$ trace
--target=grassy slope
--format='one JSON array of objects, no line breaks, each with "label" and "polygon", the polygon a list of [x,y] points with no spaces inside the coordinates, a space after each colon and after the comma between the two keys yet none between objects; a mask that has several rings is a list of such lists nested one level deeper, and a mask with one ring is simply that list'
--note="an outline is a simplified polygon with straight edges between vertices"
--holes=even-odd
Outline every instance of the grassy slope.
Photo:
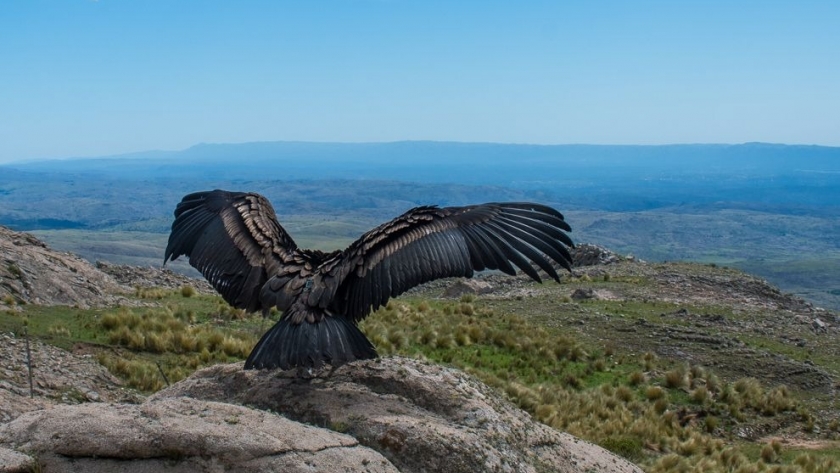
[{"label": "grassy slope", "polygon": [[[736,289],[752,285],[736,271],[693,264],[627,265],[594,268],[561,284],[538,285],[511,278],[491,279],[500,291],[488,296],[451,301],[437,299],[441,285],[431,286],[396,300],[366,320],[362,326],[382,354],[420,356],[462,368],[492,385],[541,421],[596,442],[645,466],[650,471],[834,471],[840,461],[840,421],[835,399],[840,373],[840,348],[828,338],[790,321],[791,310],[756,305],[740,296]],[[266,326],[265,321],[230,309],[217,297],[193,295],[187,298],[177,291],[139,290],[134,297],[150,307],[86,310],[26,306],[22,314],[0,313],[0,330],[20,331],[25,320],[31,333],[63,348],[83,346],[116,374],[138,389],[151,392],[164,386],[157,364],[171,382],[183,378],[196,368],[212,363],[243,359]],[[575,302],[570,297],[575,289],[593,289],[605,298]],[[814,444],[817,449],[770,441],[769,437],[782,435]],[[683,285],[692,283],[696,290],[689,295]],[[720,286],[720,293],[703,291]],[[729,281],[729,290],[716,281]]]}]

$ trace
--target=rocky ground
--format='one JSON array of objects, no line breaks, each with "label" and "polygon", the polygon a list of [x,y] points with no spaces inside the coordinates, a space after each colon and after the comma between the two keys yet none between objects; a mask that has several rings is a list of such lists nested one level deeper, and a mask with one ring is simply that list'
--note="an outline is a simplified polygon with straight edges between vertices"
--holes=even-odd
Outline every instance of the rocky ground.
[{"label": "rocky ground", "polygon": [[[112,375],[90,355],[77,355],[33,339],[28,341],[31,365],[28,361],[26,345],[27,339],[7,333],[0,333],[0,402],[0,423],[9,422],[26,412],[42,409],[60,404],[75,404],[89,402],[139,402],[143,397],[133,391],[122,388],[122,383]],[[33,372],[31,391],[29,381],[29,368],[30,364]]]},{"label": "rocky ground", "polygon": [[94,267],[110,276],[120,284],[129,287],[177,289],[184,286],[193,286],[199,293],[208,294],[217,294],[209,283],[202,279],[191,278],[175,272],[165,267],[142,267],[126,265],[120,265],[103,262],[97,262]]},{"label": "rocky ground", "polygon": [[[30,393],[24,338],[0,333],[0,471],[30,471],[36,464],[58,471],[157,471],[165,465],[171,471],[219,471],[232,469],[302,471],[436,471],[445,457],[449,471],[638,471],[635,467],[597,447],[540,425],[469,376],[447,368],[399,358],[356,363],[311,379],[263,372],[244,372],[235,364],[207,368],[147,399],[126,389],[81,346],[76,354],[33,340],[30,349],[35,376]],[[408,297],[461,297],[465,294],[481,295],[475,304],[538,319],[544,324],[564,327],[593,343],[639,354],[650,351],[662,356],[710,367],[727,377],[754,376],[771,385],[782,383],[821,400],[819,416],[838,417],[837,401],[840,388],[840,316],[782,292],[760,279],[727,268],[679,263],[648,263],[614,254],[597,246],[581,245],[574,254],[578,265],[557,284],[532,285],[525,278],[486,273],[472,281],[440,280],[411,291]],[[16,310],[23,304],[53,304],[98,307],[132,303],[127,296],[136,287],[178,288],[189,284],[204,294],[214,292],[207,284],[163,269],[88,263],[70,254],[53,252],[34,237],[0,228],[0,310]],[[784,426],[768,424],[743,433],[743,438],[756,439],[779,433]]]}]

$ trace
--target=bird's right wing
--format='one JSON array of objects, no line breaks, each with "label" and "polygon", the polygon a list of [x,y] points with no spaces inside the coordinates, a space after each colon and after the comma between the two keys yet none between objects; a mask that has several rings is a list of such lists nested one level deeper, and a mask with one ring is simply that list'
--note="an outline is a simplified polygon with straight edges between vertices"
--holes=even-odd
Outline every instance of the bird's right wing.
[{"label": "bird's right wing", "polygon": [[165,253],[164,263],[186,254],[192,266],[199,270],[228,303],[235,307],[253,311],[260,309],[259,291],[270,275],[274,274],[296,248],[295,243],[278,222],[274,211],[268,200],[260,194],[216,190],[205,192],[198,192],[185,196],[175,209],[175,217]]},{"label": "bird's right wing", "polygon": [[570,228],[560,213],[545,205],[521,203],[492,203],[462,207],[421,207],[410,210],[401,216],[368,232],[332,260],[323,262],[321,280],[314,285],[307,301],[311,306],[330,307],[354,320],[359,320],[394,297],[419,284],[443,277],[471,276],[474,270],[496,269],[514,275],[516,266],[538,282],[541,278],[531,264],[536,264],[555,280],[559,279],[553,263],[570,269],[571,257],[566,247],[572,247],[573,243],[566,233]]}]

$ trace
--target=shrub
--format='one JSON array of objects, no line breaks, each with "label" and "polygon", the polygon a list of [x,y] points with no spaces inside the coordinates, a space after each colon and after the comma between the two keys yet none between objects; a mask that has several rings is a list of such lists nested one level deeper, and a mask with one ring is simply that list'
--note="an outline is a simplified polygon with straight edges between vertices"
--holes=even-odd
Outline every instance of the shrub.
[{"label": "shrub", "polygon": [[781,449],[781,445],[779,441],[774,438],[770,443],[766,444],[762,449],[760,455],[762,460],[768,463],[774,463],[778,461],[780,457]]},{"label": "shrub", "polygon": [[435,340],[434,346],[439,349],[446,349],[453,348],[456,344],[456,343],[451,334],[446,334],[446,335],[439,337]]},{"label": "shrub", "polygon": [[397,349],[408,346],[409,342],[404,332],[395,328],[388,332],[388,340],[393,347]]},{"label": "shrub", "polygon": [[779,386],[764,394],[761,399],[760,408],[761,413],[765,415],[773,415],[782,412],[792,410],[796,407],[796,402],[790,395],[790,393],[786,386]]},{"label": "shrub", "polygon": [[171,346],[171,332],[167,333],[148,332],[144,339],[144,346],[147,351],[154,353],[165,353]]},{"label": "shrub", "polygon": [[455,336],[455,342],[460,346],[468,346],[472,344],[472,341],[469,336],[467,331],[458,329],[459,330]]},{"label": "shrub", "polygon": [[619,386],[615,391],[616,398],[625,403],[630,402],[633,398],[633,391],[626,386]]},{"label": "shrub", "polygon": [[152,288],[137,286],[135,286],[135,296],[139,298],[146,299],[162,299],[171,293],[170,292],[162,288]]},{"label": "shrub", "polygon": [[666,372],[664,380],[665,386],[669,388],[676,389],[687,386],[685,372],[683,368],[679,367]]},{"label": "shrub", "polygon": [[649,401],[653,401],[664,398],[666,395],[665,390],[658,386],[649,386],[645,391],[645,396]]},{"label": "shrub", "polygon": [[428,329],[422,333],[419,339],[419,343],[425,345],[434,346],[436,339],[437,341],[438,333],[432,329]]},{"label": "shrub", "polygon": [[22,279],[23,273],[19,266],[13,262],[11,262],[7,264],[7,268],[14,278],[18,279]]},{"label": "shrub", "polygon": [[650,352],[646,352],[642,358],[645,371],[650,371],[654,369],[657,361],[657,357],[654,353]]},{"label": "shrub", "polygon": [[472,304],[466,303],[461,303],[457,309],[455,311],[464,315],[471,316],[475,314],[474,306]]},{"label": "shrub", "polygon": [[719,392],[721,388],[721,383],[719,379],[716,375],[708,372],[705,378],[706,383],[706,387],[710,392],[715,393]]},{"label": "shrub", "polygon": [[705,386],[700,386],[692,391],[690,396],[692,401],[698,404],[704,404],[709,398],[709,393]]},{"label": "shrub", "polygon": [[189,285],[185,285],[180,288],[180,293],[182,297],[188,298],[193,296],[196,295],[196,290],[193,286]]},{"label": "shrub", "polygon": [[642,450],[643,446],[642,441],[639,437],[628,435],[617,435],[608,437],[600,442],[599,441],[600,446],[614,453],[630,460],[636,460],[642,458]]},{"label": "shrub", "polygon": [[221,349],[223,353],[229,356],[236,356],[243,358],[247,356],[250,350],[250,346],[241,340],[231,337],[225,337],[221,345]]},{"label": "shrub", "polygon": [[50,335],[60,337],[70,337],[71,334],[69,329],[62,324],[58,323],[49,327],[48,332]]},{"label": "shrub", "polygon": [[646,376],[640,371],[635,371],[630,374],[628,381],[631,386],[637,386],[643,384],[646,380]]},{"label": "shrub", "polygon": [[719,419],[714,416],[707,416],[704,421],[704,427],[707,433],[713,433],[717,429],[719,425]]},{"label": "shrub", "polygon": [[137,360],[129,360],[122,358],[113,357],[102,353],[98,358],[99,362],[110,371],[118,375],[126,380],[129,386],[147,392],[153,392],[159,390],[164,387],[164,382],[161,376],[158,367],[149,362]]},{"label": "shrub", "polygon": [[583,384],[582,380],[573,374],[569,373],[564,379],[564,384],[570,388],[579,389]]}]

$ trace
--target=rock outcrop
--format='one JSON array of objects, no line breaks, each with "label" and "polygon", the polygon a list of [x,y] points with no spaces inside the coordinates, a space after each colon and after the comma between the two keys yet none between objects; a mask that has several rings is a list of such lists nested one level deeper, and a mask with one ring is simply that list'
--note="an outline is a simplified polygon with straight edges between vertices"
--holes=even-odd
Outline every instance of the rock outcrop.
[{"label": "rock outcrop", "polygon": [[624,257],[612,251],[597,245],[584,243],[578,245],[570,250],[574,267],[608,265],[617,263],[625,259],[632,259],[632,257]]},{"label": "rock outcrop", "polygon": [[362,446],[352,437],[320,428],[304,425],[274,414],[231,404],[180,398],[158,398],[140,405],[122,404],[86,404],[29,413],[0,429],[1,442],[22,451],[36,453],[37,462],[43,471],[125,472],[148,473],[163,471],[184,472],[246,471],[323,472],[365,471],[370,472],[398,472],[389,462],[372,450]]},{"label": "rock outcrop", "polygon": [[119,283],[131,287],[156,288],[178,289],[186,285],[193,286],[199,293],[208,294],[218,294],[205,279],[197,279],[177,273],[165,267],[144,267],[114,264],[97,261],[94,267],[114,278]]},{"label": "rock outcrop", "polygon": [[[420,361],[395,357],[352,363],[314,377],[301,377],[297,371],[244,371],[240,364],[218,365],[198,371],[190,377],[154,395],[140,405],[99,403],[67,406],[27,413],[0,427],[0,456],[24,453],[35,457],[45,471],[159,471],[165,465],[168,471],[262,471],[479,472],[489,471],[512,472],[639,472],[639,468],[597,446],[541,425],[472,377],[458,371]],[[31,465],[33,461],[17,456],[19,465]]]},{"label": "rock outcrop", "polygon": [[32,364],[32,391],[30,391],[25,340],[10,333],[0,333],[0,423],[8,422],[27,412],[45,409],[61,404],[75,404],[95,401],[114,402],[139,402],[143,399],[133,391],[122,387],[122,382],[111,374],[90,354],[75,354],[33,339],[29,341]]},{"label": "rock outcrop", "polygon": [[491,284],[486,281],[475,279],[471,279],[457,278],[454,283],[445,289],[442,295],[443,298],[459,298],[466,294],[475,295],[481,295],[493,292],[494,288]]},{"label": "rock outcrop", "polygon": [[0,309],[11,309],[17,304],[68,305],[86,308],[96,306],[115,305],[119,299],[119,295],[128,291],[111,277],[93,267],[88,261],[70,253],[64,253],[53,250],[31,234],[13,231],[0,225]]}]

